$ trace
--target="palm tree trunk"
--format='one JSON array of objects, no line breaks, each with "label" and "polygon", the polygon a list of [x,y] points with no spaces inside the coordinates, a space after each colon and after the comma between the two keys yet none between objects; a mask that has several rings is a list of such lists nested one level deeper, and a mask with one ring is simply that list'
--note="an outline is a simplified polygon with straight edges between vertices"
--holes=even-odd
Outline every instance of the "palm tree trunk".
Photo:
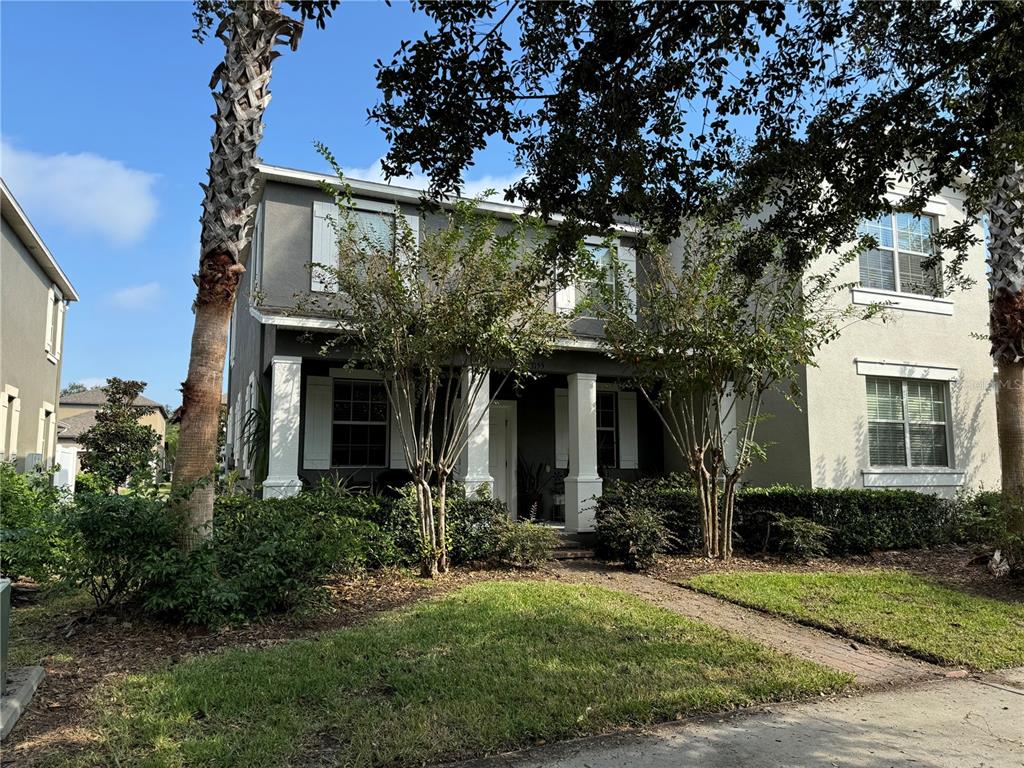
[{"label": "palm tree trunk", "polygon": [[286,42],[294,51],[302,30],[302,23],[281,13],[278,0],[252,0],[229,4],[215,35],[225,44],[225,58],[214,71],[210,86],[216,106],[208,178],[203,205],[200,265],[195,280],[198,287],[188,376],[182,387],[182,421],[172,489],[188,496],[184,506],[189,524],[182,545],[192,547],[199,538],[209,535],[213,512],[213,473],[216,467],[220,408],[228,324],[240,275],[245,271],[241,260],[250,243],[257,200],[258,164],[256,153],[263,130],[263,116],[270,100],[269,84],[275,45]]},{"label": "palm tree trunk", "polygon": [[998,372],[997,413],[1003,497],[1010,534],[1024,535],[1024,167],[1018,165],[998,181],[989,211],[991,284],[990,340]]}]

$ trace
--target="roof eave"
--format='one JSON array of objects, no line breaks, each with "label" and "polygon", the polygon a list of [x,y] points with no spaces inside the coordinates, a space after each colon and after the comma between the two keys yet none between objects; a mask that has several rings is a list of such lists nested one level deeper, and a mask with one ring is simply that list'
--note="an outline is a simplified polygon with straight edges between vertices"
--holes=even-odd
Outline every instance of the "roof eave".
[{"label": "roof eave", "polygon": [[69,280],[19,204],[4,180],[0,178],[0,198],[2,198],[2,210],[3,216],[47,275],[58,287],[67,301],[78,301],[79,296]]}]

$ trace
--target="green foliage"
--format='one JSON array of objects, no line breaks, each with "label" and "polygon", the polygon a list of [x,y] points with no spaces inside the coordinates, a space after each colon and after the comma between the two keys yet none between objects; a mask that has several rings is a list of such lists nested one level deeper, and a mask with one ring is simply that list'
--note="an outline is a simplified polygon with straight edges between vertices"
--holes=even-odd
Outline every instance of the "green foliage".
[{"label": "green foliage", "polygon": [[[967,505],[954,503],[935,496],[902,489],[811,489],[787,486],[775,486],[764,488],[745,488],[737,491],[734,533],[742,548],[751,553],[765,550],[800,555],[786,549],[797,545],[792,536],[799,534],[813,543],[825,531],[793,521],[807,520],[828,531],[825,552],[838,555],[867,553],[875,550],[924,548],[971,539],[963,531],[982,529],[977,523],[964,524]],[[681,478],[612,483],[598,503],[597,522],[616,512],[650,509],[659,514],[674,537],[678,551],[692,551],[699,543],[700,500],[697,493]],[[991,496],[982,494],[975,509],[982,510],[994,503]]]},{"label": "green foliage", "polygon": [[792,517],[780,514],[772,514],[769,522],[765,550],[801,559],[805,559],[822,556],[827,553],[831,532],[829,528],[814,521],[803,517]]},{"label": "green foliage", "polygon": [[550,353],[558,339],[566,336],[569,317],[548,311],[555,284],[536,246],[545,240],[543,225],[524,217],[506,225],[471,201],[460,201],[441,212],[441,226],[416,234],[399,210],[380,214],[378,226],[361,224],[353,217],[349,188],[333,155],[322,145],[319,149],[338,175],[337,185],[324,187],[338,203],[333,222],[339,256],[337,268],[314,265],[314,279],[333,288],[300,301],[336,318],[340,327],[360,329],[358,333],[332,335],[326,345],[344,344],[353,362],[381,374],[415,488],[424,573],[434,573],[448,562],[440,522],[448,510],[435,509],[430,482],[446,487],[474,424],[469,423],[476,403],[490,401],[492,372],[502,379],[494,388],[533,376],[537,359]]},{"label": "green foliage", "polygon": [[151,583],[150,570],[168,551],[176,548],[180,521],[169,512],[166,504],[154,498],[133,494],[124,495],[86,492],[77,494],[74,506],[66,511],[63,523],[69,543],[70,556],[62,577],[74,586],[86,588],[93,597],[97,607],[132,599],[145,591]]},{"label": "green foliage", "polygon": [[622,561],[629,570],[646,570],[656,563],[657,555],[666,552],[672,538],[660,512],[649,507],[627,504],[619,508],[612,508],[599,518],[596,529],[597,537],[597,554],[604,559]]},{"label": "green foliage", "polygon": [[549,526],[529,520],[515,521],[506,521],[500,529],[497,550],[497,559],[507,564],[524,568],[536,568],[551,559],[553,551],[558,541],[557,533]]},{"label": "green foliage", "polygon": [[66,556],[66,546],[57,523],[61,514],[60,505],[65,502],[62,492],[53,486],[51,474],[40,472],[19,474],[12,462],[0,462],[0,572],[9,577],[28,576],[42,582],[60,567]]},{"label": "green foliage", "polygon": [[97,481],[104,481],[112,488],[123,486],[133,474],[151,474],[150,467],[159,438],[153,429],[139,423],[139,418],[152,409],[148,407],[136,406],[135,402],[145,388],[145,382],[119,379],[113,376],[107,382],[105,389],[107,402],[96,411],[96,423],[82,434],[80,441],[85,449],[82,458],[83,468],[93,475]]},{"label": "green foliage", "polygon": [[447,510],[447,521],[448,551],[453,564],[494,560],[499,556],[503,535],[506,527],[511,524],[508,510],[503,502],[485,496],[467,498],[463,488],[456,485]]},{"label": "green foliage", "polygon": [[358,571],[374,563],[374,555],[385,538],[373,522],[349,516],[349,499],[311,494],[285,499],[256,499],[241,495],[216,499],[212,538],[188,554],[176,549],[168,550],[148,571],[151,580],[142,596],[144,609],[149,612],[189,623],[212,625],[255,618],[304,604],[330,574]]}]

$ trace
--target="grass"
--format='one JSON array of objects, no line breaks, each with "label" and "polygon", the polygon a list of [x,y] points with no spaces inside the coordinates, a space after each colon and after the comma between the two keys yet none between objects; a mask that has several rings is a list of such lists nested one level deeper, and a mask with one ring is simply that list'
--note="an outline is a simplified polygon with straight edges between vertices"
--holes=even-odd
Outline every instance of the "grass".
[{"label": "grass", "polygon": [[13,605],[11,613],[9,663],[11,667],[40,664],[44,658],[59,656],[62,650],[60,622],[75,614],[86,610],[94,604],[91,598],[84,590],[69,590],[57,586],[45,588],[35,603],[27,605]]},{"label": "grass", "polygon": [[322,763],[352,766],[409,765],[474,756],[551,740],[766,701],[803,697],[849,685],[850,676],[784,655],[628,596],[596,587],[540,582],[490,582],[376,617],[367,623],[269,649],[229,651],[199,658],[163,671],[137,675],[103,692],[97,702],[104,710],[99,751],[84,758],[87,763],[152,766],[259,766]]},{"label": "grass", "polygon": [[868,643],[874,643],[943,664],[964,665],[983,670],[1024,664],[1024,603],[1006,602],[975,596],[941,586],[912,574],[896,571],[837,573],[728,573],[701,575],[686,581],[689,586],[722,598],[827,629]]}]

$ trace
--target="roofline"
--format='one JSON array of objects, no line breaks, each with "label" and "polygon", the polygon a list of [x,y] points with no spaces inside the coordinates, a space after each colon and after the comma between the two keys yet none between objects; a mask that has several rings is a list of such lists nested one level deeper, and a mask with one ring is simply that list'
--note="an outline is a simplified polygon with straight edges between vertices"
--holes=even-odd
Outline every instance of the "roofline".
[{"label": "roofline", "polygon": [[[337,187],[339,183],[338,177],[334,175],[296,169],[262,163],[258,167],[262,180],[280,182],[320,188],[325,184]],[[418,204],[423,201],[426,190],[352,178],[346,176],[345,180],[354,193],[380,197],[397,202]],[[524,206],[515,204],[483,200],[478,203],[478,209],[509,218],[524,214],[526,210]],[[634,225],[624,224],[617,224],[614,229],[615,233],[631,235],[639,233],[640,229]],[[441,206],[450,207],[462,197],[448,195],[441,199]],[[549,220],[556,223],[564,222],[564,215],[554,213]]]},{"label": "roofline", "polygon": [[60,289],[66,301],[79,301],[79,296],[69,280],[15,198],[4,180],[0,177],[0,199],[3,216],[47,275]]}]

